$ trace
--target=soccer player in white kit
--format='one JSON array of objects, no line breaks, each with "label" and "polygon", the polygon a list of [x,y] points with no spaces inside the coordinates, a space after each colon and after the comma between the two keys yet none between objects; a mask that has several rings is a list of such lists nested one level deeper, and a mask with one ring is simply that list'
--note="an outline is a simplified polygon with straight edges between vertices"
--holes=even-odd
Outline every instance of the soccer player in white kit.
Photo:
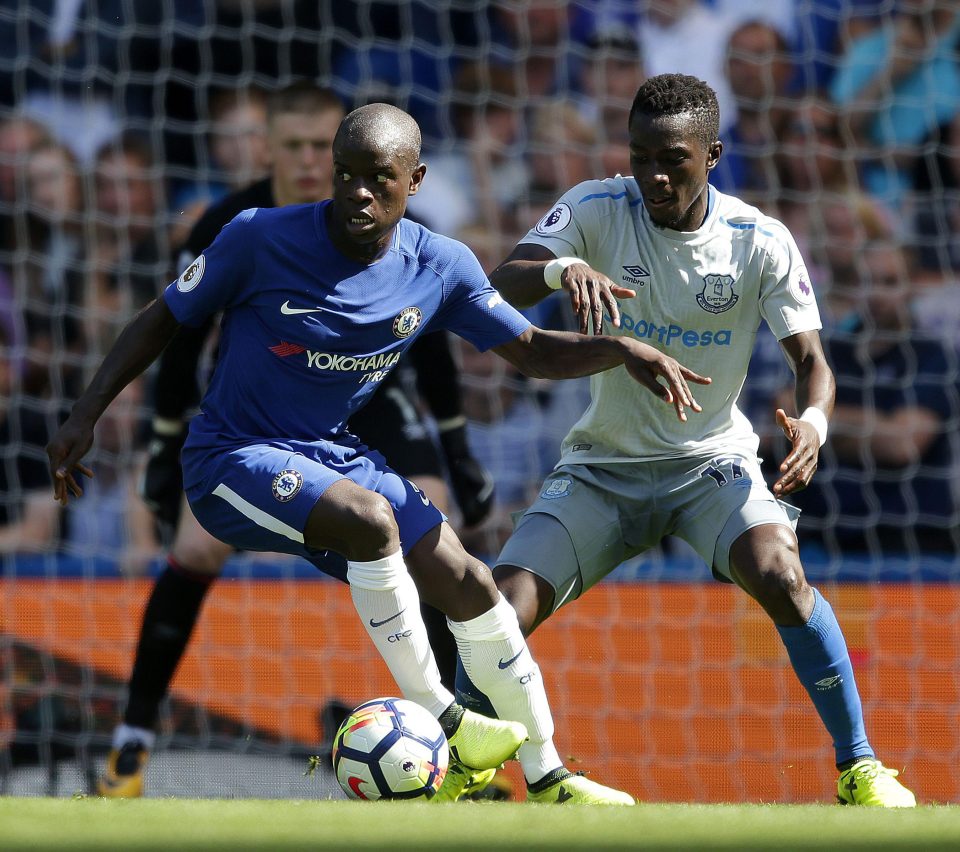
[{"label": "soccer player in white kit", "polygon": [[[911,807],[916,799],[875,757],[865,731],[861,704],[843,634],[828,602],[806,582],[794,530],[797,511],[779,500],[811,482],[833,407],[835,383],[819,342],[820,319],[812,285],[793,237],[781,223],[736,198],[716,192],[707,181],[722,152],[716,94],[708,85],[690,75],[668,74],[649,78],[638,91],[629,118],[632,176],[581,183],[567,192],[492,275],[490,280],[511,304],[528,307],[560,288],[568,291],[583,331],[633,337],[661,349],[713,382],[696,390],[702,411],[679,419],[671,409],[653,404],[620,366],[591,377],[591,404],[564,441],[561,459],[503,549],[494,572],[497,585],[518,612],[522,629],[527,634],[559,607],[581,595],[624,560],[675,534],[695,548],[720,580],[736,583],[759,603],[774,621],[794,668],[833,739],[839,771],[838,798],[844,804]],[[792,446],[771,491],[763,480],[757,455],[759,439],[737,405],[761,320],[767,320],[796,376],[797,419],[777,409],[776,419]]]}]

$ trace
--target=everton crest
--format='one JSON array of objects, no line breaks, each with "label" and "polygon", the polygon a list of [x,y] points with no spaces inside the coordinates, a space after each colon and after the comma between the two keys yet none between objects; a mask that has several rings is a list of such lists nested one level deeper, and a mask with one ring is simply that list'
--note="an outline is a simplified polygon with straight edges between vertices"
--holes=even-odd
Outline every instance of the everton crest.
[{"label": "everton crest", "polygon": [[697,296],[697,301],[701,308],[711,313],[718,314],[726,311],[735,305],[739,297],[733,290],[735,279],[729,275],[709,275],[704,277],[705,284],[703,290]]}]

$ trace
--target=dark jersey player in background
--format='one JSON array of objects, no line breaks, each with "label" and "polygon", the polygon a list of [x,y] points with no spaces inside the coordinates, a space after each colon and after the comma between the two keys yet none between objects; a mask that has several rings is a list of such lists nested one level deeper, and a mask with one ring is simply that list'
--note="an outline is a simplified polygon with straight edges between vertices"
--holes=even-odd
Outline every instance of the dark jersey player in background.
[{"label": "dark jersey player in background", "polygon": [[[161,356],[154,391],[155,413],[149,459],[141,485],[142,494],[161,522],[175,531],[166,568],[157,579],[145,609],[122,722],[115,730],[106,768],[96,787],[100,796],[135,797],[143,794],[145,766],[154,743],[159,707],[184,654],[207,592],[234,549],[210,535],[198,524],[183,496],[180,454],[187,431],[187,418],[200,399],[197,367],[216,326],[212,316],[195,328],[182,327]],[[329,197],[332,184],[332,142],[345,112],[336,94],[304,80],[271,94],[268,103],[268,142],[272,160],[270,176],[219,201],[206,211],[190,232],[176,267],[181,271],[213,242],[222,228],[243,210],[315,202]],[[458,377],[445,331],[421,336],[408,355],[416,369],[418,387],[438,423],[446,465],[465,524],[480,523],[492,507],[493,481],[468,453]],[[351,418],[350,428],[364,443],[379,450],[399,473],[413,481],[443,513],[449,509],[443,464],[414,399],[409,398],[400,370],[391,371],[368,406]],[[440,611],[424,605],[423,614],[443,681],[452,687],[456,665],[456,646]],[[334,701],[324,707],[325,734],[330,737],[337,726],[338,703]]]}]

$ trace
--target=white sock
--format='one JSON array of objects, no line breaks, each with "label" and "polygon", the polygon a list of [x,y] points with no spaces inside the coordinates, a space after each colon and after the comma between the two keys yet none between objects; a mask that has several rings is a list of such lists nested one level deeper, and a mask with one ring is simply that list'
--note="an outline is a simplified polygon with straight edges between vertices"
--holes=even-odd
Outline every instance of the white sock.
[{"label": "white sock", "polygon": [[121,724],[114,729],[112,741],[112,748],[118,750],[128,743],[138,741],[142,743],[147,750],[153,750],[155,742],[155,733],[150,730],[125,724]]},{"label": "white sock", "polygon": [[454,696],[443,686],[421,614],[419,594],[404,562],[400,550],[386,557],[368,562],[347,561],[347,576],[354,604],[366,630],[386,663],[404,697],[421,705],[438,718],[454,701]]},{"label": "white sock", "polygon": [[497,604],[482,615],[465,622],[447,621],[456,639],[461,660],[468,675],[475,685],[488,696],[500,718],[521,722],[527,727],[530,739],[520,747],[519,757],[527,782],[533,783],[563,764],[553,743],[554,724],[539,668],[533,659],[520,630],[516,613],[507,600],[501,596]]}]

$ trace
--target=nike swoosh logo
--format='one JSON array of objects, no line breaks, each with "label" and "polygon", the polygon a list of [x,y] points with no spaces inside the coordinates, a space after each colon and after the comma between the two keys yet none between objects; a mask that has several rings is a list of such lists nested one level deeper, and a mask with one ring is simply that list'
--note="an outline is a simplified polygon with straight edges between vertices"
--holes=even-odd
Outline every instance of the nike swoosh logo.
[{"label": "nike swoosh logo", "polygon": [[508,668],[512,663],[516,661],[523,652],[522,648],[517,654],[505,662],[502,658],[498,663],[498,667],[502,670]]},{"label": "nike swoosh logo", "polygon": [[320,307],[310,308],[293,308],[289,306],[289,299],[280,308],[281,313],[285,315],[295,315],[304,314],[323,311],[324,309]]},{"label": "nike swoosh logo", "polygon": [[395,619],[400,617],[405,611],[405,609],[381,621],[375,621],[372,617],[369,622],[370,626],[376,628],[385,624]]},{"label": "nike swoosh logo", "polygon": [[355,776],[350,776],[348,779],[348,783],[355,796],[360,799],[366,800],[367,798],[361,789],[361,785],[365,782],[360,778]]}]

